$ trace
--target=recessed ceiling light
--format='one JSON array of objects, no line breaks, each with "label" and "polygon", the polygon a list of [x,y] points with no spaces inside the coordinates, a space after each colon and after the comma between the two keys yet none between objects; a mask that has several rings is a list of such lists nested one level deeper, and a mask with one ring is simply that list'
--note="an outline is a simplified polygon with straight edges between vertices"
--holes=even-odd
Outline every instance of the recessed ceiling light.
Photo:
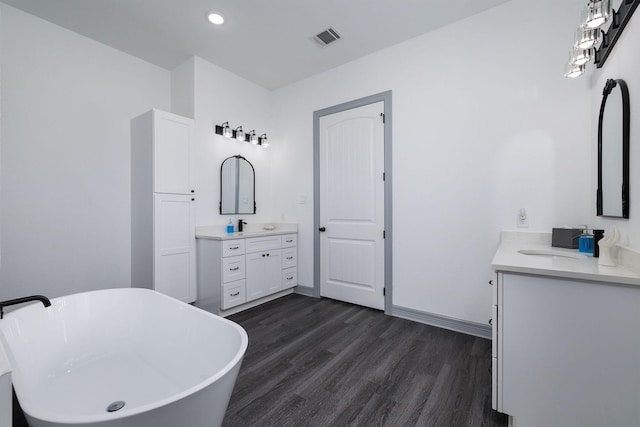
[{"label": "recessed ceiling light", "polygon": [[208,12],[207,17],[208,21],[216,25],[220,25],[225,22],[224,21],[224,17],[218,13],[216,12]]}]

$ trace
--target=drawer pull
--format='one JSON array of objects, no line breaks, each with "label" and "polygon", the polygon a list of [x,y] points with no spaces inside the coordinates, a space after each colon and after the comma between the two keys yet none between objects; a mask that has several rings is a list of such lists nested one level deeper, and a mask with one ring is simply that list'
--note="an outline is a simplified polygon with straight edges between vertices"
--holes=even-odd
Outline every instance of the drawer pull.
[{"label": "drawer pull", "polygon": [[234,247],[229,247],[230,250],[235,250],[239,249],[239,246],[232,246]]},{"label": "drawer pull", "polygon": [[240,293],[240,291],[238,291],[229,295],[232,297],[234,297],[239,295]]},{"label": "drawer pull", "polygon": [[238,268],[237,266],[229,269],[231,271],[235,271],[239,270],[239,266]]},{"label": "drawer pull", "polygon": [[293,256],[290,256],[285,259],[289,260],[293,260]]},{"label": "drawer pull", "polygon": [[291,243],[294,241],[292,239],[288,239],[284,241],[287,243]]},{"label": "drawer pull", "polygon": [[293,276],[290,276],[286,278],[286,280],[291,281],[293,278]]}]

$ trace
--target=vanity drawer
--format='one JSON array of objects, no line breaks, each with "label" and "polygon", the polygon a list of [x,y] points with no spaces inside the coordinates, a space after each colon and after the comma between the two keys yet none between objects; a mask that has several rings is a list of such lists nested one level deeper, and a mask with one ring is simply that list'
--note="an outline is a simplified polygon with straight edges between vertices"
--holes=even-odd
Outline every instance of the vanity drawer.
[{"label": "vanity drawer", "polygon": [[282,288],[287,289],[293,287],[297,285],[297,270],[296,266],[291,268],[283,269],[282,272]]},{"label": "vanity drawer", "polygon": [[297,248],[293,247],[295,248],[291,248],[283,249],[282,254],[282,267],[283,269],[287,268],[294,267],[297,265]]},{"label": "vanity drawer", "polygon": [[225,257],[241,255],[245,254],[245,243],[244,239],[240,239],[236,240],[229,240],[223,241],[222,246],[222,256]]},{"label": "vanity drawer", "polygon": [[281,236],[282,240],[282,248],[294,247],[297,246],[297,235],[295,234],[286,234],[288,235],[283,235]]},{"label": "vanity drawer", "polygon": [[222,274],[224,283],[230,282],[245,278],[245,256],[242,255],[240,256],[223,258],[222,263]]},{"label": "vanity drawer", "polygon": [[222,309],[228,309],[235,306],[242,304],[246,302],[246,282],[244,279],[232,282],[223,284]]},{"label": "vanity drawer", "polygon": [[276,236],[246,238],[246,253],[251,253],[274,249],[281,249],[281,236]]}]

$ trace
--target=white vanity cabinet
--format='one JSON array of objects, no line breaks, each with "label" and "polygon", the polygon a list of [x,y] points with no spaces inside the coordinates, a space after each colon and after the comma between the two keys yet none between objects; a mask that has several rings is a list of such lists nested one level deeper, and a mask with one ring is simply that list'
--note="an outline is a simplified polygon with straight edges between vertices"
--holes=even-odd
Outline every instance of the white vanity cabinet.
[{"label": "white vanity cabinet", "polygon": [[196,300],[196,251],[194,212],[195,193],[192,176],[193,120],[158,110],[152,110],[133,119],[131,125],[131,235],[132,286],[150,288],[189,303]]},{"label": "white vanity cabinet", "polygon": [[215,313],[225,314],[227,310],[248,308],[255,305],[294,287],[297,285],[297,237],[296,233],[286,234],[267,233],[254,237],[245,237],[239,232],[230,239],[224,239],[214,234],[213,237],[200,235],[197,241],[198,287],[198,298],[196,306]]},{"label": "white vanity cabinet", "polygon": [[640,319],[640,286],[498,271],[494,283],[493,352],[493,408],[514,417],[515,424],[519,427],[550,425],[575,426],[640,425]]}]

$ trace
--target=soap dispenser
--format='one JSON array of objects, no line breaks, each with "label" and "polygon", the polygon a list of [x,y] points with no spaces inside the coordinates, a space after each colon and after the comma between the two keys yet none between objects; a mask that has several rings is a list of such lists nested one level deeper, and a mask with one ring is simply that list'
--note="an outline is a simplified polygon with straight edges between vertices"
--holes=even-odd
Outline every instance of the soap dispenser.
[{"label": "soap dispenser", "polygon": [[590,234],[587,228],[585,227],[582,234],[578,240],[578,246],[579,252],[584,254],[593,255],[594,249],[594,235]]},{"label": "soap dispenser", "polygon": [[232,234],[234,233],[234,226],[232,220],[233,219],[229,219],[229,221],[227,225],[227,233]]}]

